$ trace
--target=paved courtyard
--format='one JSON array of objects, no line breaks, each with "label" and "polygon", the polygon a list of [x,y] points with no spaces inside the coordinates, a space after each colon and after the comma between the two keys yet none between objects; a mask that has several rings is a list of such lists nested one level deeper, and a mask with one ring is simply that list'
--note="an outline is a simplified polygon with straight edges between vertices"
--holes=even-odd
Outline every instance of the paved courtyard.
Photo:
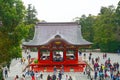
[{"label": "paved courtyard", "polygon": [[[5,80],[14,80],[14,77],[17,75],[19,75],[20,78],[22,75],[23,74],[26,72],[22,72],[25,67],[26,67],[28,63],[26,59],[25,64],[21,64],[20,59],[13,59],[10,66],[10,72],[8,74],[8,78]],[[73,80],[90,80],[88,79],[87,79],[87,75],[82,74],[84,73],[76,72],[65,72],[65,74],[63,76],[62,80],[65,80],[65,76],[68,75],[72,76]],[[106,59],[110,58],[111,59],[111,63],[118,62],[120,65],[120,55],[111,53],[107,53],[107,58]],[[97,52],[92,52],[92,58],[95,58],[99,56],[100,58],[100,63],[103,63],[104,65],[105,58],[103,61],[103,53]],[[47,75],[49,74],[52,75],[53,73],[52,72],[46,73],[48,72],[43,72],[43,80],[46,80],[47,79]],[[37,58],[37,52],[30,52],[32,58]],[[83,52],[82,55],[82,57],[84,53],[86,53],[86,57],[88,60],[89,53],[91,52]],[[27,54],[23,53],[23,57],[27,58]],[[26,80],[30,80],[30,77],[26,77]],[[92,77],[94,73],[95,72],[92,72]]]}]

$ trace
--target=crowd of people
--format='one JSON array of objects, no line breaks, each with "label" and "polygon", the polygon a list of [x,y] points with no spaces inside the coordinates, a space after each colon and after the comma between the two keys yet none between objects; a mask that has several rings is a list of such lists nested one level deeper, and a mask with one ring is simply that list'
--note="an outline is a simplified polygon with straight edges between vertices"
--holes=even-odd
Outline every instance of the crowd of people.
[{"label": "crowd of people", "polygon": [[[63,64],[60,68],[60,70],[58,71],[56,66],[54,66],[53,71],[53,75],[48,74],[46,80],[60,80],[64,77],[61,77],[64,75],[65,76],[65,80],[73,80],[72,77],[73,76],[65,75],[64,72],[64,68]],[[43,80],[43,78],[44,72],[40,71],[40,72],[35,71],[35,72],[31,70],[28,68],[25,73],[24,76],[27,77],[31,77],[31,80]],[[22,80],[24,80],[23,78]]]},{"label": "crowd of people", "polygon": [[[103,57],[100,57],[99,55],[95,57],[92,57],[92,53],[90,53],[88,57],[89,62],[91,63],[93,67],[94,74],[92,77],[91,72],[91,70],[90,69],[86,67],[85,71],[89,79],[90,77],[91,80],[95,79],[93,80],[120,80],[120,72],[119,69],[120,71],[119,65],[119,64],[120,63],[111,61],[111,59],[107,56],[106,52],[104,55],[103,53]],[[99,60],[103,59],[104,61],[104,63],[100,63],[101,61]],[[85,54],[84,55],[85,57]]]},{"label": "crowd of people", "polygon": [[41,72],[33,71],[28,69],[25,73],[25,74],[22,75],[22,77],[19,77],[17,74],[14,79],[15,80],[26,80],[26,78],[29,78],[30,80],[62,80],[63,79],[62,76],[64,75],[65,76],[65,80],[73,80],[72,77],[73,76],[65,75],[64,72],[60,71],[62,70],[58,71],[57,70],[55,67],[53,70],[53,75],[48,74],[46,79],[44,77],[44,72],[40,71]]},{"label": "crowd of people", "polygon": [[[59,70],[58,75],[54,74],[50,76],[51,75],[48,75],[46,80],[62,80],[62,75],[63,75],[65,74],[60,73],[62,72],[60,71]],[[66,74],[65,76],[65,80],[73,80],[71,76],[67,75]]]}]

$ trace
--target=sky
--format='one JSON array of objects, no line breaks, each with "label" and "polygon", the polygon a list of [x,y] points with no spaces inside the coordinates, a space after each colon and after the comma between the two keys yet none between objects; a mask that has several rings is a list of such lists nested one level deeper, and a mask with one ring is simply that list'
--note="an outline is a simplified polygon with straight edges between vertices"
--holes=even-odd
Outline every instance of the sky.
[{"label": "sky", "polygon": [[76,17],[81,17],[81,15],[86,14],[84,15],[88,16],[88,14],[97,15],[99,13],[102,6],[107,7],[110,5],[114,5],[116,7],[119,1],[120,0],[22,0],[25,6],[27,7],[28,4],[33,4],[31,5],[35,6],[35,8],[37,12],[37,18],[40,20],[44,20],[48,22],[69,22],[74,21],[72,20]]}]

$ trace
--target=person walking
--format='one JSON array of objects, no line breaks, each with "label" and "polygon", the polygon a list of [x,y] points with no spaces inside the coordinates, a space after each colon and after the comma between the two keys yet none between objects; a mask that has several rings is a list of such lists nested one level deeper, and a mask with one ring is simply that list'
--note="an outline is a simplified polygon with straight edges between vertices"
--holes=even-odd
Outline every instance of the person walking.
[{"label": "person walking", "polygon": [[51,80],[51,76],[49,74],[47,77],[47,80]]},{"label": "person walking", "polygon": [[84,60],[86,60],[86,54],[84,52],[83,57],[84,55]]},{"label": "person walking", "polygon": [[39,80],[39,74],[37,70],[35,73],[35,79],[38,80]]},{"label": "person walking", "polygon": [[89,57],[89,61],[91,61],[92,52],[91,54],[90,52]]},{"label": "person walking", "polygon": [[53,69],[54,73],[55,75],[57,71],[57,70],[56,66],[55,65]]},{"label": "person walking", "polygon": [[62,78],[62,74],[61,71],[59,71],[58,76],[59,80],[63,79]]},{"label": "person walking", "polygon": [[5,72],[4,70],[5,76],[6,79],[8,76],[8,69],[9,68],[5,67]]},{"label": "person walking", "polygon": [[87,75],[88,79],[91,79],[91,73],[89,68],[87,71]]},{"label": "person walking", "polygon": [[56,75],[54,74],[53,73],[52,80],[56,80]]},{"label": "person walking", "polygon": [[68,80],[73,80],[71,76],[70,75]]},{"label": "person walking", "polygon": [[62,76],[64,73],[64,66],[62,64],[61,69]]},{"label": "person walking", "polygon": [[40,79],[43,79],[43,72],[41,70],[40,75]]},{"label": "person walking", "polygon": [[120,50],[118,48],[117,52],[119,56],[120,54]]}]

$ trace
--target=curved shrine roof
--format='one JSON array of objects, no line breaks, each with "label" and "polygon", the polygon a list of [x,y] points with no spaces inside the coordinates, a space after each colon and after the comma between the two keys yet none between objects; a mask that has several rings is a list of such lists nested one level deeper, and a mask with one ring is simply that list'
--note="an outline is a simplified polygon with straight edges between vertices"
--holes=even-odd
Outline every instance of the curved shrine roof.
[{"label": "curved shrine roof", "polygon": [[52,23],[48,22],[50,23],[44,22],[46,23],[38,23],[35,27],[35,31],[33,40],[32,40],[28,42],[23,42],[23,45],[28,46],[38,46],[43,45],[49,42],[50,40],[55,39],[55,36],[58,35],[62,38],[60,39],[63,39],[69,43],[75,45],[91,45],[92,43],[87,41],[84,39],[83,38],[81,32],[81,26],[79,25],[75,22],[56,22]]}]

